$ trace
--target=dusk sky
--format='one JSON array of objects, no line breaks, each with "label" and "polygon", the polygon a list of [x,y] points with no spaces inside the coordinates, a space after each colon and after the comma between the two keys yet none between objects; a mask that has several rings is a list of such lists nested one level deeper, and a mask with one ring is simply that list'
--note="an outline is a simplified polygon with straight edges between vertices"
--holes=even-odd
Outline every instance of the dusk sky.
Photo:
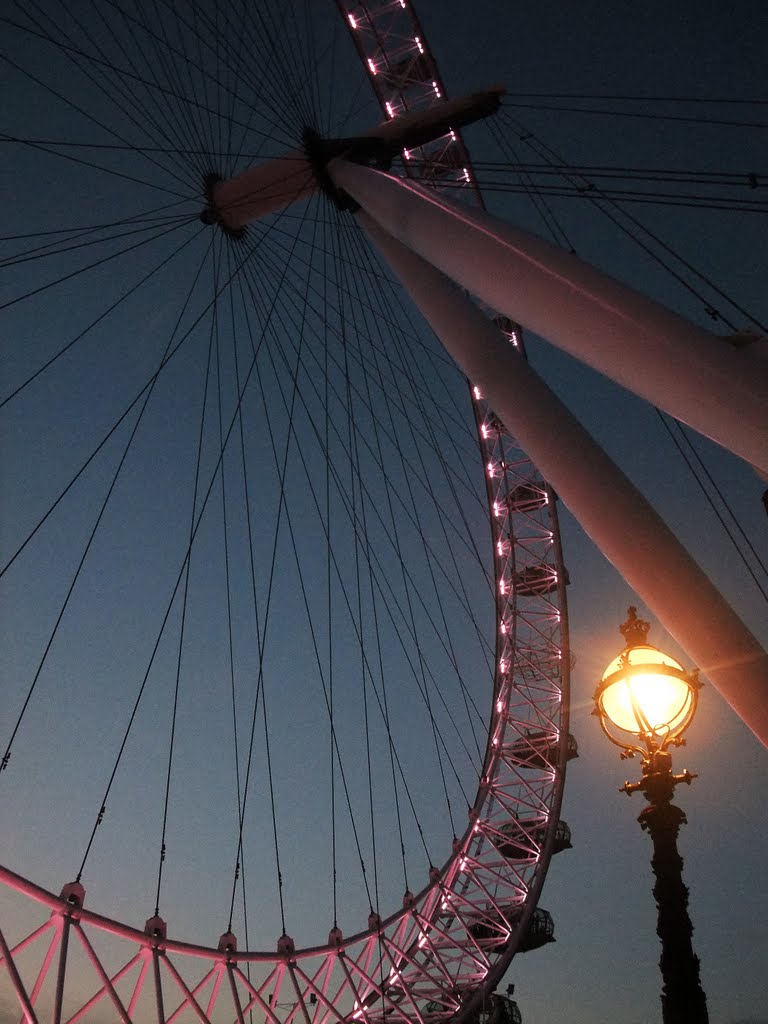
[{"label": "dusk sky", "polygon": [[[243,82],[264,92],[267,106],[231,129],[207,113],[216,104],[182,64],[172,81],[197,104],[150,107],[138,83],[153,62],[137,56],[141,4],[123,4],[122,39],[108,35],[96,0],[5,5],[0,40],[0,190],[6,198],[0,253],[0,381],[2,740],[6,745],[33,687],[0,782],[0,862],[55,892],[75,876],[84,858],[87,907],[141,928],[155,907],[171,729],[175,734],[160,905],[173,936],[213,945],[228,925],[237,841],[234,789],[244,785],[250,737],[255,736],[244,840],[251,946],[271,949],[281,927],[270,802],[278,807],[286,928],[303,946],[324,942],[336,911],[346,934],[362,928],[369,909],[346,802],[358,809],[365,850],[374,804],[379,848],[376,870],[384,914],[398,907],[406,880],[413,891],[427,883],[423,844],[440,864],[465,826],[491,692],[488,518],[465,383],[344,215],[316,196],[267,221],[248,275],[238,273],[250,241],[220,245],[198,219],[202,174],[290,150],[312,116],[323,133],[352,134],[381,119],[334,3],[313,0],[315,57],[295,38],[304,16],[285,17],[272,53],[236,51]],[[508,92],[499,115],[464,134],[489,211],[558,243],[718,335],[766,324],[766,245],[763,200],[768,173],[768,8],[763,2],[517,3],[423,0],[414,6],[450,97],[503,82]],[[580,756],[569,764],[562,815],[572,829],[574,848],[554,856],[539,904],[554,914],[556,943],[515,958],[507,975],[526,1024],[645,1024],[662,1016],[649,841],[636,822],[644,801],[616,791],[641,771],[606,741],[591,713],[594,685],[624,644],[618,630],[630,603],[653,622],[649,640],[692,665],[561,504],[573,656],[571,723]],[[768,758],[763,747],[706,679],[697,716],[674,766],[699,774],[675,799],[689,817],[679,836],[697,951],[712,1024],[768,1023],[768,887],[766,883]],[[768,644],[765,480],[706,438],[687,434],[755,551],[738,535],[754,580],[653,408],[535,337],[525,336],[531,363],[650,500],[760,641]],[[358,685],[357,615],[367,618],[367,656],[389,672],[393,738],[409,790],[396,785],[381,705]],[[345,519],[367,508],[384,613],[375,640],[371,596],[346,604],[361,576]],[[653,193],[653,202],[596,203],[541,167],[552,161],[606,187]],[[102,90],[103,63],[73,67],[79,46],[90,53],[86,25],[118,66],[134,67],[116,98]],[[262,655],[270,750],[253,703],[260,629],[269,636]],[[330,772],[329,684],[345,777]],[[126,728],[133,722],[92,847],[88,843]],[[608,168],[657,170],[657,181],[598,178]],[[396,559],[388,526],[399,501],[406,520]],[[199,133],[212,140],[206,156],[178,152]],[[332,818],[336,819],[338,898],[331,883]],[[7,904],[8,934],[24,934],[18,908]],[[237,405],[254,349],[256,367],[238,418]],[[651,255],[612,223],[606,210],[650,246]],[[700,183],[715,174],[741,177],[728,187]],[[426,580],[423,598],[412,594],[409,573]],[[232,925],[246,943],[238,894]],[[423,699],[440,678],[441,708]],[[216,465],[228,430],[223,482]],[[339,566],[326,553],[326,519]],[[268,623],[251,621],[253,596]],[[502,165],[530,164],[528,179]],[[188,575],[183,557],[194,531]]]}]

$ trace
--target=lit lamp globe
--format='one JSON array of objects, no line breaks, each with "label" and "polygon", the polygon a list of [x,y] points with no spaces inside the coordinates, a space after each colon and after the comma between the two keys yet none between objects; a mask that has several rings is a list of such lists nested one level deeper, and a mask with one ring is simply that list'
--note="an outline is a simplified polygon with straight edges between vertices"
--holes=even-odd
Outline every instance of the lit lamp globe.
[{"label": "lit lamp globe", "polygon": [[696,670],[688,674],[679,662],[647,642],[649,623],[638,618],[635,607],[628,608],[628,619],[620,628],[627,647],[608,665],[595,692],[595,713],[607,737],[622,749],[622,758],[642,754],[642,778],[620,787],[628,796],[639,790],[649,802],[638,817],[641,828],[649,833],[653,844],[652,868],[656,881],[653,892],[657,905],[657,933],[661,941],[662,1015],[664,1024],[708,1024],[706,996],[701,986],[699,961],[694,952],[691,938],[693,929],[688,911],[688,891],[682,880],[683,861],[677,849],[678,831],[686,821],[685,813],[671,802],[676,785],[683,782],[689,785],[695,776],[687,770],[673,775],[670,747],[684,744],[682,735],[694,718],[700,686]]},{"label": "lit lamp globe", "polygon": [[595,713],[599,718],[603,730],[611,741],[622,748],[625,756],[634,756],[635,752],[650,754],[684,742],[681,736],[690,724],[695,712],[700,685],[696,671],[688,674],[677,660],[647,642],[649,623],[638,618],[635,607],[629,607],[627,620],[620,628],[627,645],[618,657],[612,661],[605,671],[595,693]]}]

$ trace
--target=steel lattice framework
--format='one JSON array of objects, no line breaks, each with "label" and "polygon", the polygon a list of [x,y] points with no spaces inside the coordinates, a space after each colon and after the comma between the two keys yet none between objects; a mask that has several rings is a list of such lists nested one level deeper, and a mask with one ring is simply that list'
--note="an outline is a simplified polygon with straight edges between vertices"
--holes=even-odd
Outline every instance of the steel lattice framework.
[{"label": "steel lattice framework", "polygon": [[[11,949],[0,932],[1,967],[27,1023],[47,1018],[58,1024],[93,1019],[106,1007],[120,1021],[247,1021],[253,1012],[270,1024],[325,1024],[353,1020],[370,1024],[446,1020],[471,1011],[474,998],[496,985],[516,951],[533,948],[552,938],[551,917],[536,907],[550,857],[569,843],[559,816],[566,761],[577,753],[568,732],[568,655],[564,572],[553,492],[474,386],[473,401],[485,468],[494,554],[497,622],[495,681],[481,780],[467,828],[442,866],[432,866],[427,884],[417,893],[405,892],[403,906],[385,920],[372,914],[366,931],[349,938],[334,928],[323,946],[298,951],[287,934],[272,952],[239,951],[234,934],[223,934],[216,950],[169,940],[163,920],[151,917],[142,932],[88,911],[82,886],[70,882],[58,897],[4,869],[1,876],[7,887],[31,899],[50,916]],[[439,102],[446,93],[416,17],[406,0],[359,4],[338,2],[383,110],[389,118]],[[437,186],[446,181],[466,183],[469,201],[480,202],[467,151],[458,133],[452,132],[428,146],[403,154],[403,172]],[[523,347],[517,326],[499,317],[498,324],[514,346]]]}]

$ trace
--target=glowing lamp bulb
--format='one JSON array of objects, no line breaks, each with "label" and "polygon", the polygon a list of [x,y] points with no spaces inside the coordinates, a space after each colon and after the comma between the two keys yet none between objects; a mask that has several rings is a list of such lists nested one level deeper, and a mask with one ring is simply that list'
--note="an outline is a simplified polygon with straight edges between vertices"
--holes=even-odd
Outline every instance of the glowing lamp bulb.
[{"label": "glowing lamp bulb", "polygon": [[[595,693],[595,712],[599,717],[604,730],[612,741],[628,749],[637,749],[632,742],[641,739],[648,748],[661,749],[681,735],[691,722],[696,707],[699,684],[696,675],[687,673],[680,662],[647,643],[648,623],[637,619],[635,609],[631,607],[628,621],[621,628],[627,640],[627,647],[606,669]],[[625,736],[612,736],[610,726]]]},{"label": "glowing lamp bulb", "polygon": [[652,647],[636,647],[628,651],[623,662],[619,658],[612,663],[603,678],[604,683],[611,676],[617,676],[602,692],[600,702],[603,711],[613,724],[625,731],[640,735],[650,732],[667,734],[684,720],[692,699],[690,686],[681,678],[656,670],[654,666],[673,669],[682,674],[682,665]]}]

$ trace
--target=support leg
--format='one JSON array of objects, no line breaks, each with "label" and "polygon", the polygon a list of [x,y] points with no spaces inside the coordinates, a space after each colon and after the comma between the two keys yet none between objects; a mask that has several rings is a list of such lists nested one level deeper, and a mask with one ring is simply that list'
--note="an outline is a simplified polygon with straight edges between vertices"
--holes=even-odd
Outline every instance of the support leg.
[{"label": "support leg", "polygon": [[398,276],[447,349],[471,381],[479,383],[486,398],[597,545],[761,741],[768,746],[768,655],[647,501],[526,362],[517,355],[498,330],[448,278],[389,235],[362,210],[356,216]]},{"label": "support leg", "polygon": [[388,232],[483,301],[752,463],[764,472],[768,467],[768,364],[745,347],[733,347],[564,251],[491,215],[453,202],[413,183],[337,158],[327,166],[332,179]]}]

